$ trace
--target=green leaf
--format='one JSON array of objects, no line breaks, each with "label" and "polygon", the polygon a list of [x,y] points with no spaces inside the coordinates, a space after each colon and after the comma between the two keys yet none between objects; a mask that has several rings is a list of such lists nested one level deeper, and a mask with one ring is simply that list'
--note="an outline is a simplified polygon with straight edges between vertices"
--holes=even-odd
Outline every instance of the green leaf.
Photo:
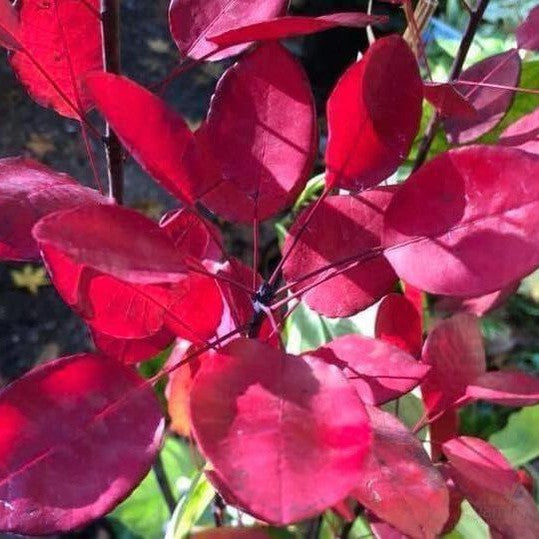
[{"label": "green leaf", "polygon": [[202,471],[193,481],[190,489],[180,501],[175,510],[166,534],[166,539],[182,539],[188,535],[193,527],[200,519],[214,498],[215,494],[215,490]]},{"label": "green leaf", "polygon": [[468,502],[464,501],[461,506],[462,512],[461,518],[454,529],[443,537],[450,539],[490,539],[490,535],[488,526],[476,512]]},{"label": "green leaf", "polygon": [[284,335],[287,353],[298,354],[315,349],[331,341],[336,337],[349,334],[373,335],[375,309],[370,308],[350,318],[340,318],[332,319],[319,315],[301,302],[286,321]]},{"label": "green leaf", "polygon": [[[169,511],[158,485],[153,469],[130,496],[115,509],[109,516],[113,524],[118,523],[131,533],[131,537],[138,537],[146,539],[162,539],[166,524],[170,517]],[[164,468],[172,489],[177,499],[185,490],[185,486],[190,484],[190,479],[196,472],[191,461],[189,449],[187,445],[172,438],[167,438],[161,453]],[[121,536],[126,537],[125,531]]]},{"label": "green leaf", "polygon": [[505,428],[491,436],[489,441],[501,451],[514,467],[518,467],[538,457],[539,457],[539,430],[537,427],[539,424],[539,405],[528,407],[512,414],[509,419]]}]

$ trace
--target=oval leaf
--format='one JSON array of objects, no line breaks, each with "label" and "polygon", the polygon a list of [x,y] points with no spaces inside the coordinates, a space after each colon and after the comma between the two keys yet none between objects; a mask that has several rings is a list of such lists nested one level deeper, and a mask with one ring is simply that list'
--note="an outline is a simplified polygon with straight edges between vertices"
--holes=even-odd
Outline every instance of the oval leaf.
[{"label": "oval leaf", "polygon": [[378,405],[394,399],[410,391],[419,384],[428,372],[430,367],[415,360],[408,354],[396,347],[380,340],[354,335],[347,335],[335,339],[326,345],[305,355],[312,355],[340,368],[353,386],[364,403]]},{"label": "oval leaf", "polygon": [[297,60],[277,42],[260,46],[225,72],[216,89],[206,121],[200,135],[219,164],[222,177],[202,199],[203,203],[218,214],[232,221],[250,223],[256,218],[260,221],[269,218],[294,201],[304,187],[315,157],[317,132],[314,101],[306,75]]},{"label": "oval leaf", "polygon": [[539,265],[539,181],[539,158],[522,151],[499,147],[473,146],[447,152],[438,156],[415,172],[396,193],[386,212],[384,242],[387,247],[385,255],[399,276],[416,287],[435,294],[469,297],[479,296],[498,290],[530,273]]},{"label": "oval leaf", "polygon": [[539,108],[533,112],[522,117],[505,129],[501,135],[498,143],[502,145],[509,146],[523,150],[539,156]]},{"label": "oval leaf", "polygon": [[530,12],[524,22],[520,24],[516,31],[516,37],[519,48],[535,51],[539,51],[539,6],[535,6]]},{"label": "oval leaf", "polygon": [[3,465],[0,477],[0,529],[23,534],[41,535],[73,530],[107,513],[128,494],[146,475],[159,449],[164,425],[159,405],[151,387],[131,369],[111,360],[88,354],[64,358],[42,365],[9,386],[0,393],[0,452]]},{"label": "oval leaf", "polygon": [[262,22],[240,26],[219,34],[213,35],[207,39],[222,48],[257,41],[277,40],[317,33],[337,27],[347,27],[362,28],[366,26],[388,22],[386,17],[354,12],[343,12],[318,17],[296,16],[286,16],[267,20]]},{"label": "oval leaf", "polygon": [[488,523],[492,531],[505,537],[533,538],[539,536],[539,513],[533,499],[520,482],[517,474],[499,451],[485,441],[470,437],[460,437],[446,442],[443,446],[444,453],[449,460],[451,477],[480,516]]},{"label": "oval leaf", "polygon": [[432,367],[422,386],[423,396],[427,410],[431,416],[448,407],[464,395],[467,386],[472,383],[486,371],[486,361],[478,319],[474,315],[458,314],[451,318],[440,322],[429,334],[424,345],[422,360]]},{"label": "oval leaf", "polygon": [[329,135],[326,156],[326,186],[331,187],[337,185],[346,189],[361,190],[376,185],[391,175],[406,158],[418,130],[422,111],[423,87],[415,57],[404,40],[396,34],[376,41],[368,50],[361,60],[349,68],[338,82],[328,101],[327,110]]},{"label": "oval leaf", "polygon": [[[288,284],[297,283],[293,288],[294,292],[313,285],[302,297],[309,307],[321,314],[331,317],[343,317],[352,315],[371,305],[391,290],[396,280],[396,275],[382,253],[381,242],[383,223],[383,214],[393,195],[394,190],[381,188],[353,196],[344,195],[327,197],[319,206],[301,235],[283,268],[285,278]],[[295,237],[311,213],[311,208],[307,208],[297,219],[288,234],[283,249],[285,253],[290,249]],[[322,283],[326,277],[345,267],[354,260],[358,261],[352,268]]]},{"label": "oval leaf", "polygon": [[220,50],[215,43],[209,40],[208,36],[222,33],[239,26],[263,21],[282,14],[286,10],[287,0],[213,0],[209,2],[205,0],[172,0],[169,12],[170,29],[175,42],[183,56],[195,59],[201,59],[209,56],[212,61],[220,60],[243,52],[250,44],[241,45],[224,50]]},{"label": "oval leaf", "polygon": [[[103,71],[101,27],[99,16],[100,0],[87,0],[83,2],[76,0],[22,0],[16,3],[20,18],[20,26],[19,37],[25,49],[10,56],[10,62],[16,74],[32,98],[43,106],[52,108],[61,115],[78,119],[92,107],[91,103],[79,87],[79,79],[88,71]],[[46,79],[31,57],[35,60],[54,82],[56,87]]]},{"label": "oval leaf", "polygon": [[203,357],[191,391],[191,418],[195,437],[203,454],[208,458],[232,495],[251,512],[272,523],[287,524],[315,515],[343,499],[361,479],[361,465],[370,445],[370,428],[364,407],[356,393],[338,369],[317,359],[291,356],[254,340],[236,339],[217,353]]},{"label": "oval leaf", "polygon": [[85,204],[107,203],[107,200],[95,191],[77,184],[74,180],[67,175],[56,172],[32,160],[23,158],[0,158],[0,212],[2,225],[0,229],[0,260],[32,261],[40,258],[39,248],[32,236],[32,228],[41,217],[57,211]]},{"label": "oval leaf", "polygon": [[497,404],[508,406],[529,406],[539,403],[539,378],[522,372],[496,371],[484,373],[480,376],[470,385],[466,388],[466,397],[475,400],[485,400]]},{"label": "oval leaf", "polygon": [[449,495],[443,478],[434,467],[419,441],[394,416],[370,406],[366,408],[371,419],[374,434],[372,450],[363,467],[361,480],[353,495],[358,501],[384,521],[412,538],[433,538],[441,532],[449,515]]},{"label": "oval leaf", "polygon": [[[471,142],[491,130],[503,117],[511,105],[514,95],[514,90],[498,89],[461,84],[457,82],[455,86],[456,90],[461,93],[476,110],[476,114],[470,118],[459,118],[454,116],[445,120],[445,128],[449,139],[452,144],[463,144]],[[517,86],[520,76],[521,63],[518,51],[514,49],[507,52],[492,56],[474,65],[463,72],[459,79],[464,81],[503,85],[513,87]]]},{"label": "oval leaf", "polygon": [[118,206],[86,206],[53,214],[41,219],[33,229],[33,235],[41,248],[50,246],[70,258],[73,263],[90,267],[119,279],[138,284],[144,284],[181,281],[186,275],[186,266],[185,257],[175,248],[174,243],[158,225],[146,217],[132,210]]}]

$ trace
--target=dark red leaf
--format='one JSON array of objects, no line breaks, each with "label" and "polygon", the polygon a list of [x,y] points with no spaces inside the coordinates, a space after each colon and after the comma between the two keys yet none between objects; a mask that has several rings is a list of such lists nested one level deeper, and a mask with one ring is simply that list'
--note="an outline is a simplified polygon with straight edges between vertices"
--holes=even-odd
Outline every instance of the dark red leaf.
[{"label": "dark red leaf", "polygon": [[436,109],[441,116],[445,118],[473,118],[477,112],[473,105],[456,89],[454,83],[432,83],[424,82],[424,93],[425,97]]},{"label": "dark red leaf", "polygon": [[422,110],[423,87],[415,57],[404,40],[396,34],[379,40],[370,47],[361,60],[349,68],[339,81],[328,101],[327,109],[329,136],[326,154],[326,184],[330,187],[337,185],[346,189],[361,190],[376,185],[391,175],[406,158],[419,127]]},{"label": "dark red leaf", "polygon": [[335,339],[326,345],[306,354],[321,359],[327,363],[335,365],[340,368],[353,386],[364,403],[378,405],[394,399],[410,391],[419,384],[429,370],[429,366],[416,361],[410,355],[398,348],[383,341],[355,335],[346,335]]},{"label": "dark red leaf", "polygon": [[482,374],[472,383],[466,388],[466,396],[472,400],[485,400],[496,404],[519,407],[533,405],[539,403],[539,378],[535,376],[521,372],[503,371],[496,371]]},{"label": "dark red leaf", "polygon": [[[442,444],[458,435],[460,425],[459,412],[457,408],[450,408],[429,424],[429,429],[431,444],[431,460],[434,462],[440,461],[443,455],[442,450]],[[425,394],[422,395],[425,399]]]},{"label": "dark red leaf", "polygon": [[524,116],[517,121],[506,128],[500,136],[499,144],[521,149],[539,156],[539,108],[533,112]]},{"label": "dark red leaf", "polygon": [[67,175],[56,172],[32,160],[21,158],[0,158],[0,260],[36,260],[40,258],[39,248],[32,236],[32,228],[40,218],[50,213],[84,204],[106,203],[108,201],[95,191],[80,185]]},{"label": "dark red leaf", "polygon": [[519,49],[520,48],[528,50],[539,51],[539,6],[535,6],[530,12],[524,22],[522,22],[516,31],[516,36]]},{"label": "dark red leaf", "polygon": [[339,369],[314,358],[290,356],[254,340],[236,339],[222,349],[201,359],[201,366],[191,391],[191,416],[195,437],[203,454],[210,460],[218,476],[236,499],[250,511],[270,523],[287,524],[315,515],[343,499],[362,478],[361,464],[370,446],[370,428],[367,414],[353,387],[349,385]]},{"label": "dark red leaf", "polygon": [[[10,57],[11,64],[16,74],[33,99],[43,106],[52,108],[64,116],[78,119],[81,112],[87,112],[91,107],[91,103],[79,87],[79,78],[89,71],[99,71],[103,69],[101,27],[98,15],[100,5],[99,0],[87,0],[83,2],[76,0],[22,0],[16,3],[20,17],[20,27],[19,36],[24,48]],[[30,58],[29,53],[61,90],[64,96],[48,81]],[[66,103],[65,96],[71,104]]]},{"label": "dark red leaf", "polygon": [[468,297],[479,296],[498,290],[527,275],[539,265],[539,181],[539,157],[517,150],[492,146],[472,146],[447,152],[438,156],[415,172],[396,193],[386,212],[384,242],[387,247],[385,255],[399,276],[416,287],[437,294]]},{"label": "dark red leaf", "polygon": [[208,39],[220,47],[228,47],[245,43],[259,41],[277,40],[320,32],[341,26],[347,27],[362,28],[366,26],[387,22],[387,17],[355,12],[344,12],[316,17],[298,16],[285,16],[271,19],[261,22],[239,26],[219,34],[211,35]]},{"label": "dark red leaf", "polygon": [[205,220],[192,211],[186,208],[170,212],[161,219],[160,226],[173,241],[178,250],[189,255],[198,260],[210,259],[216,261],[220,260],[222,256],[221,248],[223,241],[221,234],[218,228],[210,222]]},{"label": "dark red leaf", "polygon": [[[287,0],[213,0],[209,2],[205,0],[172,0],[169,13],[170,29],[177,46],[183,56],[198,59],[203,58],[218,50],[217,46],[208,39],[208,37],[228,31],[242,25],[246,25],[263,21],[284,14],[287,4]],[[218,52],[210,56],[212,61],[220,60],[243,52],[251,44],[244,44]]]},{"label": "dark red leaf", "polygon": [[367,407],[374,431],[372,451],[363,466],[360,482],[353,495],[361,504],[374,513],[381,519],[410,537],[415,538],[435,537],[440,533],[449,516],[449,495],[442,477],[430,461],[420,442],[393,416],[374,407]]},{"label": "dark red leaf", "polygon": [[111,360],[88,354],[64,358],[42,365],[9,386],[0,393],[0,455],[2,463],[0,478],[0,529],[23,534],[42,535],[73,530],[106,514],[130,492],[146,475],[159,449],[164,425],[159,404],[150,386],[131,369]]},{"label": "dark red leaf", "polygon": [[463,495],[461,493],[451,477],[450,468],[447,463],[443,463],[438,466],[438,470],[439,470],[446,483],[449,494],[449,517],[442,531],[442,534],[446,534],[453,530],[459,521],[462,513],[461,506],[464,499]]},{"label": "dark red leaf", "polygon": [[508,298],[516,292],[521,281],[517,281],[512,283],[500,290],[481,296],[474,298],[463,298],[446,296],[440,298],[436,303],[436,310],[450,312],[466,312],[470,314],[474,314],[480,317],[504,304]]},{"label": "dark red leaf", "polygon": [[469,437],[459,437],[443,444],[443,450],[449,461],[451,476],[458,487],[481,517],[488,523],[492,530],[504,537],[533,538],[539,536],[539,515],[533,499],[519,481],[516,473],[498,450],[483,440]]},{"label": "dark red leaf", "polygon": [[448,407],[464,395],[467,387],[486,371],[486,361],[478,319],[474,315],[458,314],[450,318],[442,321],[429,333],[424,346],[422,360],[429,365],[431,369],[422,385],[423,396],[427,410],[431,416]]},{"label": "dark red leaf", "polygon": [[203,203],[221,216],[236,222],[251,223],[255,217],[261,220],[269,218],[294,201],[304,186],[312,167],[316,151],[317,130],[314,101],[307,78],[299,62],[278,43],[269,43],[259,47],[226,71],[217,86],[206,121],[198,135],[199,142],[204,141],[220,166],[221,178],[202,199]]},{"label": "dark red leaf", "polygon": [[126,148],[143,168],[176,197],[189,204],[196,200],[197,189],[199,189],[196,165],[198,158],[193,135],[182,117],[170,108],[159,98],[127,78],[107,73],[96,73],[87,76],[83,81],[89,97],[112,126]]},{"label": "dark red leaf", "polygon": [[17,12],[9,0],[0,0],[0,46],[6,47],[7,49],[16,50],[21,48],[19,33],[20,33],[20,26]]},{"label": "dark red leaf", "polygon": [[[476,87],[457,83],[455,87],[471,104],[477,111],[476,116],[469,118],[450,117],[445,122],[445,128],[449,139],[452,144],[463,144],[471,142],[491,130],[503,117],[510,106],[514,95],[514,91],[505,89],[496,89],[485,87]],[[513,87],[517,86],[520,76],[521,63],[517,49],[513,49],[507,52],[492,56],[474,65],[463,72],[458,80],[503,85]]]},{"label": "dark red leaf", "polygon": [[146,217],[132,210],[118,206],[94,205],[54,213],[40,220],[33,229],[33,235],[41,248],[52,247],[71,259],[73,263],[89,267],[123,280],[138,284],[144,284],[182,281],[187,273],[185,255],[175,248],[174,243],[158,225]]},{"label": "dark red leaf", "polygon": [[[394,193],[393,189],[381,188],[368,191],[356,196],[341,195],[328,197],[320,204],[283,267],[284,276],[288,284],[298,283],[292,290],[299,290],[322,280],[327,276],[357,259],[358,264],[337,276],[308,290],[301,298],[313,309],[326,316],[339,317],[352,315],[374,303],[391,290],[396,280],[396,275],[382,253],[381,242],[384,212]],[[311,208],[307,208],[298,218],[290,230],[282,249],[287,253],[296,235],[311,212]]]},{"label": "dark red leaf", "polygon": [[395,345],[411,354],[413,357],[419,357],[421,353],[422,343],[422,323],[421,316],[412,302],[404,295],[393,293],[385,297],[379,306],[376,318],[375,327],[375,336],[380,339]]},{"label": "dark red leaf", "polygon": [[139,339],[122,339],[111,337],[108,335],[91,329],[91,333],[93,341],[96,347],[102,354],[121,362],[127,365],[134,364],[151,359],[170,345],[174,339],[174,335],[167,330],[164,329],[151,336]]}]

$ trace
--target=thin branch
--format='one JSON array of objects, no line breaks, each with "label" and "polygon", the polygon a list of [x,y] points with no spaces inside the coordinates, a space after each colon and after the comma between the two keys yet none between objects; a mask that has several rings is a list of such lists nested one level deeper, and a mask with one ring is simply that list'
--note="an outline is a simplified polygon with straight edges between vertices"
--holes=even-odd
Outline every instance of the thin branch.
[{"label": "thin branch", "polygon": [[160,490],[171,515],[173,514],[177,503],[166,474],[163,463],[161,455],[159,453],[152,467],[154,473]]},{"label": "thin branch", "polygon": [[[119,12],[120,8],[120,4],[119,0],[101,0],[101,24],[103,43],[103,59],[106,72],[117,74],[121,73],[120,50],[120,16]],[[107,160],[108,181],[109,189],[109,196],[119,204],[123,202],[123,178],[124,174],[123,167],[123,152],[121,144],[118,138],[107,123],[104,143]]]},{"label": "thin branch", "polygon": [[[489,2],[489,0],[479,0],[478,6],[472,13],[455,59],[449,75],[449,81],[455,81],[460,75],[470,47]],[[440,114],[434,113],[430,119],[419,147],[413,171],[417,170],[425,161],[440,125]]]}]

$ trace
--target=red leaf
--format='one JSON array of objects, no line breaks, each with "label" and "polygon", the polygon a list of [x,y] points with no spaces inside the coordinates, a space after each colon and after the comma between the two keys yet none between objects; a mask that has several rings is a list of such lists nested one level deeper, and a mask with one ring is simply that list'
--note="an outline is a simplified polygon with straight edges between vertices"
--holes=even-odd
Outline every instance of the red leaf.
[{"label": "red leaf", "polygon": [[528,50],[539,51],[539,6],[535,6],[530,12],[524,22],[520,24],[516,31],[516,35],[518,46],[519,48]]},{"label": "red leaf", "polygon": [[210,259],[216,261],[220,260],[222,256],[221,249],[223,242],[219,229],[212,223],[203,219],[195,213],[185,208],[173,211],[164,216],[160,222],[160,226],[173,241],[175,246],[178,250],[187,254],[198,260]]},{"label": "red leaf", "polygon": [[430,367],[415,360],[408,354],[394,346],[379,340],[355,335],[347,335],[335,339],[326,345],[306,354],[308,356],[314,356],[340,368],[353,386],[364,403],[378,405],[394,399],[410,391],[422,381]]},{"label": "red leaf", "polygon": [[[209,3],[205,0],[172,0],[169,13],[170,29],[177,46],[183,56],[198,59],[206,57],[219,48],[209,40],[208,36],[219,34],[242,25],[246,25],[270,19],[285,12],[287,4],[286,0],[213,0]],[[251,44],[249,43],[217,52],[210,57],[212,61],[220,60],[243,52]]]},{"label": "red leaf", "polygon": [[455,89],[454,83],[432,83],[424,82],[424,93],[426,100],[430,102],[436,109],[441,116],[447,118],[473,118],[477,112],[475,108],[460,92]]},{"label": "red leaf", "polygon": [[500,290],[481,296],[473,298],[462,298],[446,296],[439,298],[435,305],[437,311],[456,312],[466,312],[470,314],[474,314],[480,317],[489,312],[499,307],[505,303],[507,299],[515,293],[519,287],[520,281],[514,282]]},{"label": "red leaf", "polygon": [[32,160],[21,158],[0,158],[0,212],[2,225],[0,229],[0,260],[37,261],[40,257],[39,249],[32,236],[32,228],[41,217],[60,210],[84,204],[106,203],[108,201],[95,191],[80,185],[67,175],[56,172]]},{"label": "red leaf", "polygon": [[341,78],[329,99],[327,109],[329,136],[326,154],[326,183],[328,187],[337,186],[353,190],[362,190],[377,184],[391,175],[406,158],[418,130],[422,111],[423,87],[415,57],[404,40],[395,34],[378,40],[368,50],[360,61],[350,67]]},{"label": "red leaf", "polygon": [[482,374],[472,383],[466,388],[466,396],[473,400],[484,400],[500,405],[521,407],[533,405],[539,403],[539,378],[522,372],[496,371]]},{"label": "red leaf", "polygon": [[[350,316],[371,305],[391,290],[396,280],[396,275],[382,253],[381,244],[384,211],[393,196],[394,190],[382,188],[368,191],[356,196],[328,196],[317,209],[286,262],[282,271],[288,284],[299,282],[292,290],[299,290],[318,282],[356,259],[359,263],[350,269],[306,292],[301,298],[313,309],[326,316],[335,317]],[[296,235],[311,212],[311,208],[307,208],[298,218],[290,230],[282,251],[287,253]],[[304,278],[312,273],[312,277]]]},{"label": "red leaf", "polygon": [[[20,18],[20,28],[19,37],[25,49],[10,56],[11,64],[16,74],[33,99],[43,106],[52,108],[64,116],[79,119],[79,112],[87,112],[91,107],[91,103],[79,88],[79,78],[89,71],[98,71],[103,70],[101,28],[99,17],[99,0],[88,0],[84,3],[77,0],[22,0],[17,2]],[[52,79],[71,103],[70,106],[58,91],[43,75],[30,58],[29,53]],[[75,106],[79,110],[74,110],[71,105]]]},{"label": "red leaf", "polygon": [[362,28],[368,25],[380,24],[387,22],[387,17],[355,12],[344,12],[316,17],[298,16],[284,16],[252,24],[242,25],[222,33],[211,36],[207,39],[220,47],[228,47],[245,43],[259,41],[277,40],[306,35],[324,31],[341,26],[347,27]]},{"label": "red leaf", "polygon": [[[456,82],[455,87],[471,104],[477,111],[475,116],[471,118],[450,117],[445,122],[445,128],[449,139],[452,144],[463,144],[471,142],[492,129],[504,116],[511,104],[514,94],[514,90],[497,89],[460,84]],[[521,63],[517,49],[513,49],[504,53],[492,56],[474,65],[463,72],[458,80],[503,85],[513,87],[517,86],[520,76]]]},{"label": "red leaf", "polygon": [[[374,537],[377,539],[406,539],[406,536],[393,527],[387,523],[379,519],[372,513],[368,513],[367,517],[369,525]],[[389,1],[387,0],[379,0],[382,1]]]},{"label": "red leaf", "polygon": [[235,498],[251,512],[272,523],[287,524],[315,515],[343,499],[361,479],[361,464],[370,446],[370,429],[367,415],[359,398],[338,369],[313,358],[290,356],[254,340],[236,339],[216,353],[203,358],[191,392],[191,416],[195,437],[203,454],[211,461],[217,475],[225,484]]},{"label": "red leaf", "polygon": [[464,499],[463,495],[461,493],[451,477],[450,468],[447,463],[442,463],[438,468],[444,479],[449,492],[449,516],[448,520],[445,524],[442,534],[447,534],[454,529],[460,519],[462,512],[461,506]]},{"label": "red leaf", "polygon": [[421,387],[426,408],[431,416],[448,407],[464,395],[467,386],[473,382],[486,371],[485,352],[478,319],[474,315],[464,314],[458,314],[441,322],[430,332],[423,349],[423,361],[432,367]]},{"label": "red leaf", "polygon": [[199,187],[194,163],[198,161],[193,135],[182,117],[170,108],[162,100],[134,82],[124,77],[105,73],[97,73],[89,75],[83,80],[88,96],[110,124],[121,140],[123,144],[145,171],[151,175],[166,189],[181,200],[189,204],[196,200],[196,192]]},{"label": "red leaf", "polygon": [[128,365],[137,363],[154,358],[158,354],[169,346],[174,339],[174,335],[164,329],[153,335],[139,339],[118,339],[91,329],[91,333],[93,341],[96,347],[102,354]]},{"label": "red leaf", "polygon": [[87,266],[120,279],[137,284],[145,284],[167,282],[177,282],[184,279],[187,271],[184,254],[176,249],[173,242],[157,224],[135,211],[119,206],[108,206],[99,205],[82,207],[54,213],[40,220],[33,229],[34,237],[42,249],[50,246],[70,258],[73,263]]},{"label": "red leaf", "polygon": [[407,297],[400,294],[392,293],[385,297],[379,306],[376,318],[375,329],[375,336],[400,348],[406,351],[415,357],[419,357],[421,353],[422,343],[423,339],[422,334],[422,323],[421,316],[418,312],[415,306]]},{"label": "red leaf", "polygon": [[129,494],[147,473],[159,449],[164,424],[159,405],[150,386],[130,368],[102,357],[85,354],[64,358],[42,365],[0,392],[0,456],[3,464],[0,476],[0,526],[2,530],[24,534],[41,535],[73,530],[105,514]]},{"label": "red leaf", "polygon": [[473,146],[447,152],[438,156],[415,172],[396,193],[385,214],[385,255],[399,276],[416,287],[437,294],[471,297],[482,295],[498,290],[530,273],[539,263],[539,183],[535,180],[539,175],[539,159],[533,155],[513,149],[490,146]]},{"label": "red leaf", "polygon": [[269,218],[293,202],[304,186],[312,167],[316,152],[317,129],[314,101],[306,75],[297,60],[278,43],[269,43],[261,46],[227,70],[219,82],[212,100],[207,119],[199,134],[199,141],[204,139],[220,166],[221,178],[202,199],[203,203],[221,216],[236,222],[251,223],[255,217],[260,221]]},{"label": "red leaf", "polygon": [[431,416],[448,407],[464,395],[467,386],[486,371],[486,361],[478,319],[474,315],[458,314],[450,318],[442,321],[429,333],[424,346],[422,360],[432,367],[422,385],[423,396],[427,410]]},{"label": "red leaf", "polygon": [[372,450],[362,469],[361,480],[353,495],[359,502],[374,513],[381,519],[412,538],[434,537],[440,533],[449,516],[449,495],[443,479],[431,462],[419,441],[392,415],[369,406],[367,409],[374,429],[374,436]]},{"label": "red leaf", "polygon": [[478,513],[489,525],[493,531],[506,537],[533,538],[539,536],[539,513],[531,496],[519,482],[517,474],[499,451],[488,443],[477,438],[459,437],[443,444],[443,450],[449,461],[451,475],[456,484]]},{"label": "red leaf", "polygon": [[18,15],[10,0],[0,0],[0,46],[6,47],[7,49],[14,50],[20,49],[21,45],[19,35],[20,31],[20,27]]},{"label": "red leaf", "polygon": [[522,117],[504,130],[497,144],[509,146],[523,150],[539,156],[539,109],[534,110],[536,111]]}]

